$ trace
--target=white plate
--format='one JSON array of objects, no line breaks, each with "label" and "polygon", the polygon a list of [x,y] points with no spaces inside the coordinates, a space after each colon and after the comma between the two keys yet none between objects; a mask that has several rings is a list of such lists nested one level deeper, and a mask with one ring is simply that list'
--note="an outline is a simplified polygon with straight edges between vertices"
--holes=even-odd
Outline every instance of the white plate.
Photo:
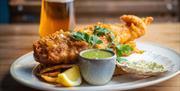
[{"label": "white plate", "polygon": [[[156,77],[152,77],[144,79],[139,80],[130,78],[127,78],[127,76],[121,76],[113,77],[113,78],[110,83],[107,84],[103,86],[96,86],[90,85],[84,82],[81,86],[75,87],[57,87],[53,85],[43,82],[37,79],[32,72],[33,67],[37,65],[38,63],[34,61],[33,54],[33,52],[28,53],[24,55],[19,58],[11,65],[10,72],[13,77],[14,78],[21,83],[30,87],[39,89],[44,90],[84,90],[82,91],[89,90],[126,90],[144,87],[156,84],[169,79],[179,74],[180,72],[180,58],[179,54],[172,50],[158,45],[145,43],[138,43],[138,48],[149,52],[153,52],[166,57],[170,60],[172,65],[170,70],[168,72],[161,76]],[[161,62],[163,62],[162,60]]]}]

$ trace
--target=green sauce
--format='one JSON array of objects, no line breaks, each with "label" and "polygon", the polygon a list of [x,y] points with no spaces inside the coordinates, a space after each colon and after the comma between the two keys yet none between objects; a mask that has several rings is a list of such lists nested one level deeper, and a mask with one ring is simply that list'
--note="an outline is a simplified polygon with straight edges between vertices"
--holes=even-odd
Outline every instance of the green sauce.
[{"label": "green sauce", "polygon": [[104,58],[112,57],[114,55],[111,53],[106,51],[100,50],[91,50],[86,52],[85,52],[80,56],[87,58],[93,59]]}]

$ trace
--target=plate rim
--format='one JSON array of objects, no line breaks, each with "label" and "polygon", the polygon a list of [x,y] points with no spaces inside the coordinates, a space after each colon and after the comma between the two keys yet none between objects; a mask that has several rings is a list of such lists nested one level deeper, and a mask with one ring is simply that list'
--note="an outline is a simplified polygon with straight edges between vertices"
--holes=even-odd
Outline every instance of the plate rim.
[{"label": "plate rim", "polygon": [[[36,86],[36,85],[24,82],[23,80],[18,78],[15,74],[13,69],[15,65],[16,64],[24,58],[28,56],[33,54],[33,51],[32,51],[30,52],[29,52],[19,57],[11,64],[10,69],[10,73],[13,78],[17,81],[21,83],[23,85],[25,85],[32,88],[43,90],[74,90],[72,91],[81,90],[87,90],[88,88],[92,90],[103,90],[99,88],[102,88],[98,86],[96,87],[78,87],[82,89],[71,89],[70,87],[70,89],[66,87],[62,87],[57,89],[56,87],[56,89],[45,87],[41,86],[43,87]],[[131,85],[123,87],[118,87],[118,85],[111,85],[111,87],[109,87],[103,86],[103,89],[110,90],[127,90],[139,88],[144,87],[150,86],[155,84],[160,83],[169,79],[179,74],[180,74],[180,69],[174,73],[167,76],[163,78],[150,81],[137,84],[131,86]],[[155,46],[160,47],[167,50],[172,52],[176,54],[180,59],[180,54],[172,49],[169,48],[155,43],[145,42],[137,42],[137,45],[140,44]],[[105,87],[107,88],[104,88]]]}]

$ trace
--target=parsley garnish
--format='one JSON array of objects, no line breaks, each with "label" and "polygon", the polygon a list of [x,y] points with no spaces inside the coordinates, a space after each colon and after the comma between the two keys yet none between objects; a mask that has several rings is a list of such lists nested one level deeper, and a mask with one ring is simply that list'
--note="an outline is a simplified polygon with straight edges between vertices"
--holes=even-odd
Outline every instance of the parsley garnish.
[{"label": "parsley garnish", "polygon": [[100,40],[98,36],[94,35],[91,36],[86,33],[82,32],[73,32],[72,34],[72,38],[76,40],[80,40],[78,41],[82,40],[80,41],[85,41],[93,46],[96,44],[100,44],[103,43],[102,40]]},{"label": "parsley garnish", "polygon": [[112,48],[115,48],[116,50],[117,56],[120,56],[118,57],[125,55],[123,54],[127,55],[130,54],[133,50],[133,48],[128,45],[124,44],[119,44],[119,43],[116,39],[115,41],[115,37],[113,33],[113,32],[105,28],[103,28],[99,26],[94,26],[94,35],[88,35],[87,33],[81,32],[73,32],[72,34],[72,38],[76,40],[85,41],[91,45],[94,46],[94,45],[103,43],[102,39],[101,41],[99,37],[102,36],[106,36],[106,38],[110,40],[109,44],[108,44],[106,49],[108,49],[112,50]]},{"label": "parsley garnish", "polygon": [[127,62],[129,60],[119,57],[117,57],[116,60],[119,64],[120,63]]},{"label": "parsley garnish", "polygon": [[94,29],[94,34],[98,36],[100,36],[104,35],[108,38],[110,38],[110,41],[113,41],[115,38],[114,34],[109,30],[105,28],[103,28],[99,26],[95,26]]},{"label": "parsley garnish", "polygon": [[128,54],[133,51],[133,48],[128,45],[124,44],[122,44],[122,45],[118,43],[115,39],[115,37],[112,31],[109,30],[105,28],[103,28],[99,26],[95,26],[94,29],[94,34],[98,36],[102,36],[102,35],[106,36],[106,38],[110,39],[111,42],[109,43],[106,49],[109,49],[113,44],[115,46],[117,53],[118,56],[122,56],[124,54]]},{"label": "parsley garnish", "polygon": [[87,33],[79,32],[73,32],[72,34],[72,38],[76,40],[85,40],[83,41],[87,40],[88,37],[89,39],[89,35]]},{"label": "parsley garnish", "polygon": [[91,35],[93,36],[90,36],[90,44],[92,45],[99,44],[103,43],[102,40],[98,39],[100,38],[95,35]]},{"label": "parsley garnish", "polygon": [[109,30],[105,28],[102,28],[98,26],[95,26],[94,29],[94,34],[98,36],[107,35],[105,34],[109,33]]},{"label": "parsley garnish", "polygon": [[124,54],[128,54],[132,52],[133,50],[133,48],[128,45],[124,44],[125,45],[119,45],[121,44],[117,45],[116,46],[117,55],[119,56],[122,56]]}]

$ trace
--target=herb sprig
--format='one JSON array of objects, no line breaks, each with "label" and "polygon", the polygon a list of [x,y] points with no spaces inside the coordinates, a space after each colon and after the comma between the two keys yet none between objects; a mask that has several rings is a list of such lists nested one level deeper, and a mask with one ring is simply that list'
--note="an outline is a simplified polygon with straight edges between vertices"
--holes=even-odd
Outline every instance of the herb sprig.
[{"label": "herb sprig", "polygon": [[120,63],[127,62],[128,60],[121,57],[117,57],[116,60],[119,64]]},{"label": "herb sprig", "polygon": [[119,44],[117,45],[116,46],[117,55],[119,56],[122,56],[123,54],[127,55],[131,53],[133,50],[133,48],[128,45],[124,44],[122,45]]},{"label": "herb sprig", "polygon": [[91,45],[94,46],[95,44],[99,44],[103,43],[102,40],[100,40],[98,36],[94,35],[91,36],[86,33],[82,32],[73,32],[72,34],[72,38],[76,40],[80,40],[78,41],[82,40],[80,41],[85,41]]},{"label": "herb sprig", "polygon": [[94,26],[94,34],[98,36],[106,35],[106,34],[110,32],[109,30],[105,28],[101,28],[100,26]]},{"label": "herb sprig", "polygon": [[100,26],[95,26],[94,29],[94,33],[95,35],[100,36],[105,35],[108,39],[109,37],[112,42],[115,38],[114,34],[109,30],[105,28],[101,28]]},{"label": "herb sprig", "polygon": [[122,56],[124,54],[129,55],[127,54],[131,53],[132,50],[133,52],[133,48],[128,45],[124,44],[119,44],[115,39],[115,37],[113,33],[111,32],[113,31],[108,30],[108,29],[97,26],[95,26],[94,29],[94,34],[96,34],[98,36],[102,36],[103,35],[107,37],[108,38],[110,38],[110,42],[111,41],[108,45],[106,49],[110,49],[108,48],[112,46],[112,45],[116,45],[115,46],[117,53],[118,56]]},{"label": "herb sprig", "polygon": [[115,38],[114,34],[112,33],[113,32],[105,28],[103,28],[99,26],[94,26],[94,30],[93,34],[95,35],[88,35],[87,33],[81,32],[73,32],[72,34],[72,38],[76,40],[86,41],[88,43],[93,46],[97,44],[100,44],[104,42],[98,37],[102,36],[106,36],[107,39],[110,39],[110,43],[108,45],[106,49],[112,50],[112,46],[116,49],[117,55],[118,57],[122,57],[121,56],[130,54],[133,50],[133,48],[126,44],[119,44]]}]

